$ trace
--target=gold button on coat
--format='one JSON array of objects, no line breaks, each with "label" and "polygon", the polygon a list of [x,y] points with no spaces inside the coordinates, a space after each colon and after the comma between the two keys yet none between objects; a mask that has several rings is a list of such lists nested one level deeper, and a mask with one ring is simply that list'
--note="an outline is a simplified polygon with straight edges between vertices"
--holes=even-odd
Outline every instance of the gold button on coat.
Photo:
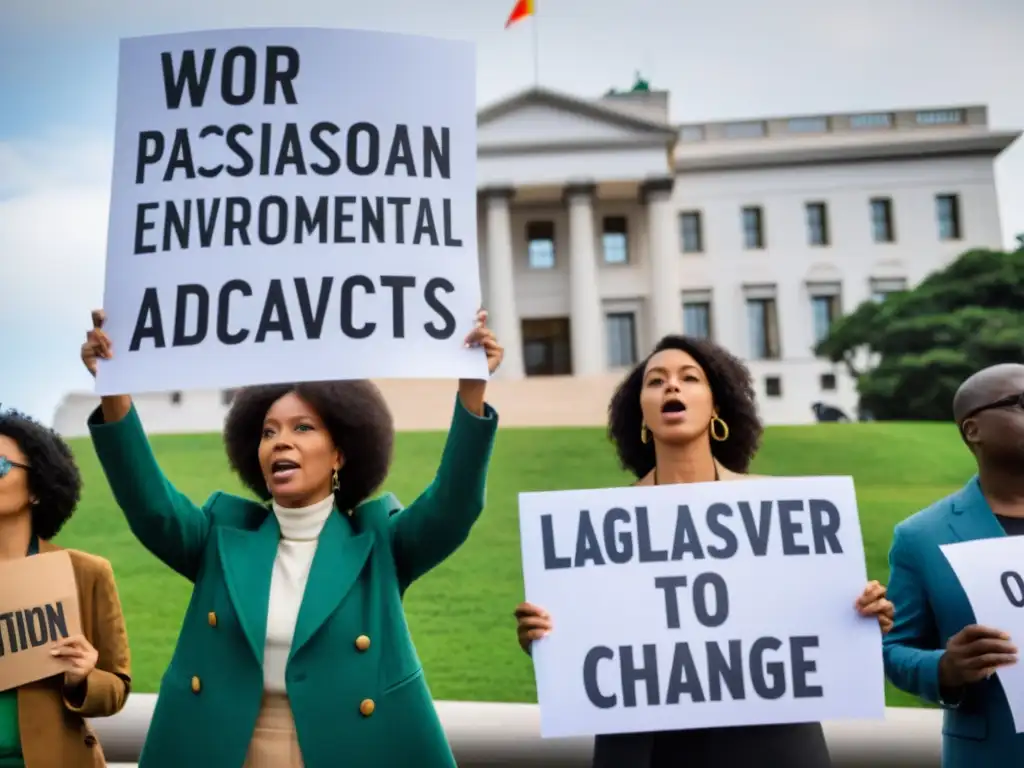
[{"label": "gold button on coat", "polygon": [[368,649],[371,643],[369,637],[365,635],[361,635],[356,638],[355,643],[356,648],[360,651],[364,651]]},{"label": "gold button on coat", "polygon": [[360,706],[360,710],[361,714],[368,717],[374,713],[375,707],[375,703],[370,699],[366,699],[361,702]]},{"label": "gold button on coat", "polygon": [[191,688],[193,693],[198,694],[201,689],[201,682],[199,676],[193,676],[191,680]]},{"label": "gold button on coat", "polygon": [[208,615],[208,622],[211,627],[217,627],[217,616],[215,612],[211,611]]}]

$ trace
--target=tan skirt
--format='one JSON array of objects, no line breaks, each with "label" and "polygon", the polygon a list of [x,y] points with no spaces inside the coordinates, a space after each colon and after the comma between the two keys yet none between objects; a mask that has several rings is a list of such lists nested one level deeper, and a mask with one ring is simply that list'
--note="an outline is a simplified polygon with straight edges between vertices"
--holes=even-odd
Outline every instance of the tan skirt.
[{"label": "tan skirt", "polygon": [[297,734],[289,701],[285,694],[264,694],[254,732],[243,768],[303,768],[303,762],[297,738]]}]

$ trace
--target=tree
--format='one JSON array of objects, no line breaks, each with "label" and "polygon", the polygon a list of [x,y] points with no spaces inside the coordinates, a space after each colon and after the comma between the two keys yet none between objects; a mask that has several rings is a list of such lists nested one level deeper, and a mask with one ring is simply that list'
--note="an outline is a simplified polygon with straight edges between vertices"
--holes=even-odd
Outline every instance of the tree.
[{"label": "tree", "polygon": [[973,372],[993,364],[1024,361],[1024,247],[1012,253],[983,250],[968,251],[945,268],[931,274],[913,290],[892,294],[882,302],[866,302],[836,323],[828,337],[817,347],[817,354],[844,365],[857,382],[862,407],[881,420],[949,420],[953,394],[961,382]]}]

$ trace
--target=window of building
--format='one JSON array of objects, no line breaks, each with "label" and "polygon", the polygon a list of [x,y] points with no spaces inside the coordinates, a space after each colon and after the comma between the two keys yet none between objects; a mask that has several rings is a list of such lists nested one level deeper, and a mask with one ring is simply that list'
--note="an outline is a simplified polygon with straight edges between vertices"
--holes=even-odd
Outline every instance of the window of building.
[{"label": "window of building", "polygon": [[837,387],[836,375],[832,373],[825,373],[820,375],[820,387],[822,391],[835,391]]},{"label": "window of building", "polygon": [[813,117],[806,117],[792,118],[787,121],[787,131],[793,133],[818,133],[828,131],[828,118],[823,116],[817,116]]},{"label": "window of building", "polygon": [[806,210],[808,234],[808,243],[813,246],[825,246],[829,244],[829,236],[827,214],[827,205],[823,202],[812,202],[806,204]]},{"label": "window of building", "polygon": [[627,220],[625,216],[608,216],[603,219],[602,239],[604,262],[610,264],[626,264],[629,260]]},{"label": "window of building", "polygon": [[680,219],[682,250],[685,253],[698,253],[703,251],[702,217],[699,211],[687,211],[680,214]]},{"label": "window of building", "polygon": [[746,300],[748,331],[749,355],[751,359],[759,360],[770,359],[779,359],[781,355],[780,332],[774,286],[760,286],[746,289]]},{"label": "window of building", "polygon": [[760,249],[764,248],[764,238],[763,215],[762,208],[758,206],[749,206],[742,208],[741,214],[744,242],[745,249]]},{"label": "window of building", "polygon": [[635,314],[631,312],[615,312],[606,314],[606,327],[608,366],[612,368],[624,368],[634,365],[637,361],[637,347]]},{"label": "window of building", "polygon": [[781,377],[777,376],[766,376],[764,380],[765,386],[765,394],[769,397],[782,397],[782,388]]},{"label": "window of building", "polygon": [[837,283],[809,283],[808,288],[811,301],[811,319],[815,346],[827,338],[834,324],[841,315],[841,286]]},{"label": "window of building", "polygon": [[555,239],[555,230],[554,223],[549,221],[536,221],[527,223],[528,264],[531,269],[553,269],[556,264]]},{"label": "window of building", "polygon": [[874,198],[870,202],[871,219],[873,238],[876,243],[886,243],[893,242],[895,238],[893,221],[892,202],[890,198]]},{"label": "window of building", "polygon": [[870,281],[870,287],[872,300],[878,303],[884,302],[890,294],[906,291],[908,286],[906,278],[872,278]]},{"label": "window of building", "polygon": [[893,116],[889,113],[871,113],[867,114],[857,114],[850,117],[849,124],[852,129],[869,129],[890,128],[893,123]]},{"label": "window of building", "polygon": [[704,127],[701,125],[688,125],[681,128],[679,132],[679,136],[681,141],[687,142],[702,141],[705,137]]},{"label": "window of building", "polygon": [[172,405],[180,405],[182,401],[182,392],[178,391],[172,391],[169,396]]},{"label": "window of building", "polygon": [[524,372],[527,377],[572,375],[570,336],[570,322],[568,317],[554,317],[552,318],[524,318],[521,322],[521,332],[523,343]]},{"label": "window of building", "polygon": [[936,210],[938,225],[939,240],[959,240],[961,236],[961,224],[959,200],[958,195],[952,194],[936,195]]},{"label": "window of building", "polygon": [[724,128],[724,137],[730,139],[741,139],[758,138],[762,137],[767,133],[764,121],[744,121],[726,124]]},{"label": "window of building", "polygon": [[701,338],[712,339],[711,295],[710,291],[683,292],[683,326],[685,335]]},{"label": "window of building", "polygon": [[958,109],[948,109],[946,110],[929,110],[916,112],[915,121],[918,125],[940,125],[957,124],[963,122],[963,111]]}]

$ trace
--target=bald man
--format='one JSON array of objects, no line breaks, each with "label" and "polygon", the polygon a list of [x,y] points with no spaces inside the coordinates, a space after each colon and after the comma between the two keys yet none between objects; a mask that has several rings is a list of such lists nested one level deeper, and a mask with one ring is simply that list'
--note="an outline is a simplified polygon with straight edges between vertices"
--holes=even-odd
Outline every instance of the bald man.
[{"label": "bald man", "polygon": [[1017,663],[1017,641],[1024,644],[1024,638],[1011,638],[999,629],[979,626],[958,579],[938,547],[943,544],[994,537],[1024,535],[1024,365],[1008,364],[989,367],[971,376],[958,388],[952,408],[962,439],[976,460],[977,473],[962,489],[896,525],[891,549],[888,597],[895,605],[895,625],[884,639],[885,675],[898,687],[944,708],[942,762],[943,768],[979,768],[990,766],[1024,766],[1024,734],[1017,735],[1002,687],[993,672],[1001,666]]}]

